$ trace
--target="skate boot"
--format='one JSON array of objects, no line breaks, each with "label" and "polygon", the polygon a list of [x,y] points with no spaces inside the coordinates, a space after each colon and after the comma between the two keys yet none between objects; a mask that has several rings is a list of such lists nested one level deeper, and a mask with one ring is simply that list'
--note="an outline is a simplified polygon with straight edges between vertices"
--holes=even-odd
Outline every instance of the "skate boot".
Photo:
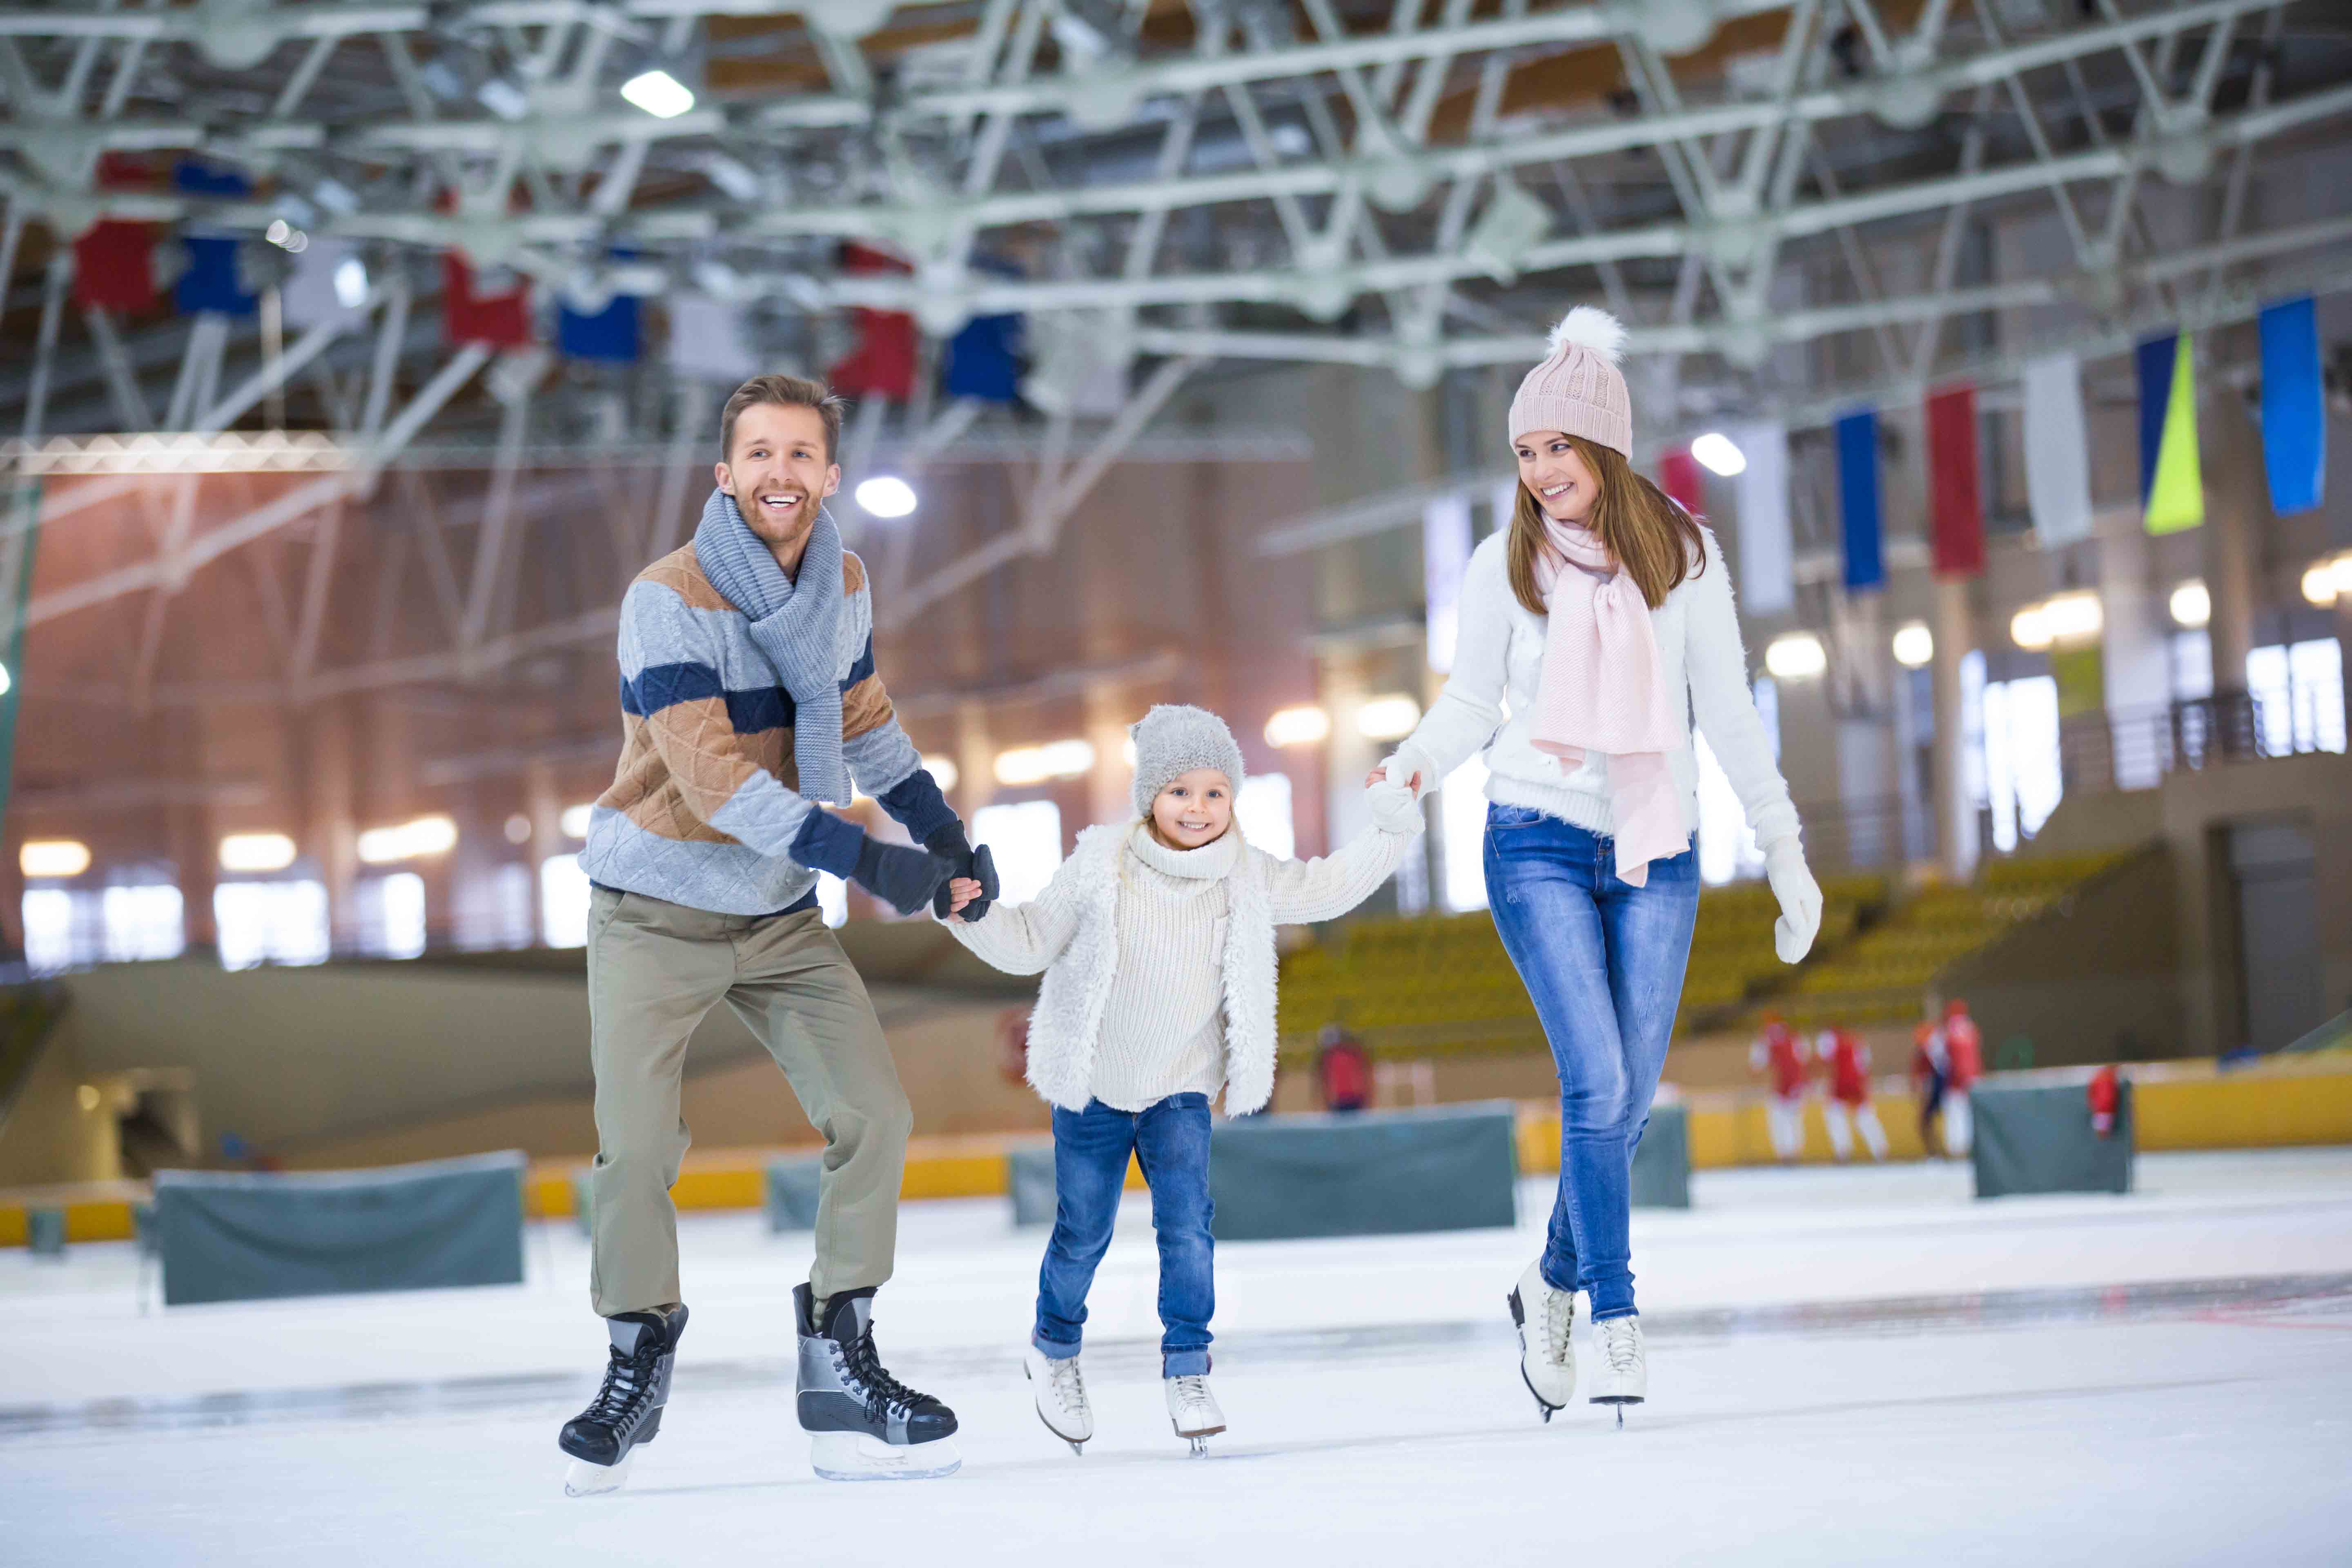
[{"label": "skate boot", "polygon": [[1084,1445],[1093,1435],[1093,1421],[1077,1355],[1064,1358],[1047,1357],[1033,1344],[1026,1352],[1024,1372],[1032,1384],[1036,1411],[1045,1426],[1071,1446],[1074,1454],[1083,1455]]},{"label": "skate boot", "polygon": [[667,1310],[629,1312],[607,1320],[611,1343],[604,1382],[587,1409],[562,1428],[558,1446],[572,1458],[565,1481],[566,1495],[577,1497],[614,1490],[625,1485],[636,1447],[656,1437],[669,1391],[675,1352],[688,1316],[681,1304]]},{"label": "skate boot", "polygon": [[906,1387],[881,1367],[871,1330],[873,1287],[831,1296],[822,1321],[813,1320],[810,1288],[803,1283],[793,1290],[798,1342],[797,1409],[802,1426],[812,1434],[812,1464],[818,1476],[830,1479],[922,1479],[950,1475],[961,1467],[956,1417],[940,1401]]},{"label": "skate boot", "polygon": [[1630,1314],[1597,1323],[1593,1328],[1601,1363],[1588,1396],[1591,1403],[1616,1405],[1618,1425],[1622,1426],[1624,1405],[1644,1402],[1646,1395],[1646,1365],[1643,1338],[1638,1316]]},{"label": "skate boot", "polygon": [[1190,1441],[1191,1452],[1196,1456],[1206,1453],[1206,1438],[1225,1431],[1225,1418],[1209,1386],[1206,1373],[1167,1376],[1163,1380],[1168,1407],[1175,1434]]},{"label": "skate boot", "polygon": [[1573,1396],[1576,1376],[1572,1333],[1575,1313],[1575,1292],[1554,1289],[1541,1277],[1539,1261],[1530,1264],[1507,1299],[1522,1346],[1521,1368],[1524,1382],[1536,1400],[1545,1423]]}]

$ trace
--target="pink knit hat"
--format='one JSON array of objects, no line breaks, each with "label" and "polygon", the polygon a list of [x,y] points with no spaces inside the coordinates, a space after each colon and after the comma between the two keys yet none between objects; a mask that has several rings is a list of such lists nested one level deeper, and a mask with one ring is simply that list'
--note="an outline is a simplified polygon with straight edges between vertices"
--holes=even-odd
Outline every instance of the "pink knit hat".
[{"label": "pink knit hat", "polygon": [[1580,305],[1571,309],[1549,333],[1549,355],[1525,376],[1509,409],[1510,437],[1541,430],[1557,430],[1591,440],[1630,458],[1633,437],[1629,392],[1618,363],[1627,331],[1616,318],[1597,307]]}]

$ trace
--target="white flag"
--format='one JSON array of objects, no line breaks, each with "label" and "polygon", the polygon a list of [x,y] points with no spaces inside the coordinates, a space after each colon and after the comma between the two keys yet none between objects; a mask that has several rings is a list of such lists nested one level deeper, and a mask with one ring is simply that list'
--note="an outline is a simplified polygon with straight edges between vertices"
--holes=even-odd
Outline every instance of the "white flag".
[{"label": "white flag", "polygon": [[2044,546],[2059,545],[2089,537],[2092,530],[2087,436],[2078,360],[2074,355],[2054,355],[2031,362],[2022,372],[2024,452],[2029,505],[2033,526]]},{"label": "white flag", "polygon": [[1461,585],[1472,551],[1471,504],[1469,495],[1457,492],[1429,501],[1424,510],[1423,542],[1426,657],[1431,668],[1440,674],[1450,672],[1456,641]]},{"label": "white flag", "polygon": [[1747,462],[1737,481],[1739,584],[1743,609],[1749,615],[1763,616],[1784,615],[1793,610],[1793,543],[1790,506],[1788,438],[1784,426],[1765,421],[1741,427],[1733,435]]},{"label": "white flag", "polygon": [[761,373],[744,312],[738,306],[705,296],[683,294],[671,296],[667,302],[669,321],[668,363],[679,374],[701,380],[738,384]]}]

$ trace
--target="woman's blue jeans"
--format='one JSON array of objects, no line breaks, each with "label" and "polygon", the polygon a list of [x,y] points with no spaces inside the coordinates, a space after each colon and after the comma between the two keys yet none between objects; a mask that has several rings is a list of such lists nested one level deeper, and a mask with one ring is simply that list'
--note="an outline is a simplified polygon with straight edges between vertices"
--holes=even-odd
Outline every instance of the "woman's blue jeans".
[{"label": "woman's blue jeans", "polygon": [[1613,840],[1531,809],[1490,805],[1484,847],[1485,873],[1495,926],[1531,997],[1555,1058],[1561,1099],[1561,1155],[1558,1191],[1539,1272],[1554,1289],[1589,1290],[1594,1321],[1635,1311],[1629,1236],[1631,1161],[1646,1124],[1677,1011],[1696,912],[1699,881],[1695,852],[1649,862],[1646,885],[1636,889],[1615,876]]},{"label": "woman's blue jeans", "polygon": [[1045,1356],[1060,1360],[1079,1354],[1088,1289],[1111,1238],[1131,1152],[1150,1187],[1160,1263],[1158,1306],[1163,1327],[1163,1376],[1206,1373],[1210,1367],[1211,1321],[1214,1309],[1211,1198],[1208,1176],[1211,1118],[1208,1096],[1192,1091],[1170,1097],[1132,1113],[1091,1100],[1083,1111],[1053,1110],[1057,1215],[1041,1269],[1034,1343]]}]

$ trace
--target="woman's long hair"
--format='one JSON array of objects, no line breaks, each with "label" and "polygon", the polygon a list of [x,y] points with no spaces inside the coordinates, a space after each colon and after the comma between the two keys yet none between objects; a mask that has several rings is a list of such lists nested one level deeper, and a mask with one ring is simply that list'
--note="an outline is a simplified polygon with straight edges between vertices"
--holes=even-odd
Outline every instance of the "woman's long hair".
[{"label": "woman's long hair", "polygon": [[[1623,455],[1580,437],[1570,435],[1568,438],[1596,483],[1597,493],[1584,522],[1641,589],[1649,606],[1656,609],[1685,579],[1705,569],[1704,542],[1696,522],[1679,504],[1634,469]],[[1518,602],[1533,616],[1548,614],[1536,568],[1546,548],[1545,517],[1537,496],[1520,482],[1507,551],[1509,580]]]}]

